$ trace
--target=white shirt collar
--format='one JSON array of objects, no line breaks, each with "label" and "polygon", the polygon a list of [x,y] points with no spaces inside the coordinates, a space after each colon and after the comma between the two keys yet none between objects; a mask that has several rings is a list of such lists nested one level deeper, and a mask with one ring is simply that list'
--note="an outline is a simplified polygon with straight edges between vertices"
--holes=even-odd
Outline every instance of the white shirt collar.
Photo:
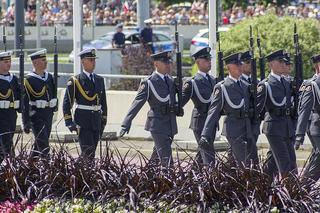
[{"label": "white shirt collar", "polygon": [[236,82],[239,80],[235,78],[230,75],[228,75],[229,78]]},{"label": "white shirt collar", "polygon": [[46,81],[48,78],[48,73],[45,69],[44,73],[44,77],[41,76],[36,73],[34,69],[33,71],[27,74],[28,76],[32,76],[41,80]]},{"label": "white shirt collar", "polygon": [[203,72],[199,70],[198,71],[197,73],[201,75],[206,78],[207,78],[207,73]]},{"label": "white shirt collar", "polygon": [[10,82],[11,82],[13,78],[13,74],[9,73],[9,75],[8,76],[0,75],[0,79]]},{"label": "white shirt collar", "polygon": [[155,73],[157,74],[164,80],[165,75],[164,75],[156,70]]},{"label": "white shirt collar", "polygon": [[244,77],[247,81],[248,79],[249,78],[251,77],[251,75],[247,75],[243,73],[242,72],[243,79]]},{"label": "white shirt collar", "polygon": [[271,75],[277,79],[279,81],[281,81],[281,76],[276,74],[271,70]]},{"label": "white shirt collar", "polygon": [[[94,73],[90,73],[84,70],[83,69],[83,73],[90,79],[92,79],[89,77],[91,76],[89,75]],[[94,80],[94,76],[93,74],[93,78]]]}]

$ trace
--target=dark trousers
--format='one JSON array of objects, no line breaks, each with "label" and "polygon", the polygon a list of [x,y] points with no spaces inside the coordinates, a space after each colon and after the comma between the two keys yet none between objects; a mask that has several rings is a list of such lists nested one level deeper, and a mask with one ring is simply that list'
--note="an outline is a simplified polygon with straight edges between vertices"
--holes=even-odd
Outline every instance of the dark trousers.
[{"label": "dark trousers", "polygon": [[83,157],[89,160],[93,160],[95,156],[95,153],[100,136],[100,131],[94,131],[96,130],[81,128],[80,126],[79,135],[79,140],[81,151],[81,157]]},{"label": "dark trousers", "polygon": [[297,166],[296,163],[296,157],[294,147],[294,137],[292,138],[267,135],[267,138],[269,142],[273,157],[269,156],[270,165],[272,162],[272,158],[274,158],[274,160],[277,166],[278,171],[281,173],[286,173],[294,171],[296,171]]},{"label": "dark trousers", "polygon": [[214,138],[210,138],[208,144],[203,144],[199,145],[199,143],[201,136],[201,131],[199,131],[193,130],[194,135],[198,144],[198,150],[195,159],[198,163],[206,165],[213,164],[214,166],[215,161],[215,157],[214,142]]},{"label": "dark trousers", "polygon": [[34,133],[35,141],[31,153],[32,156],[37,156],[41,155],[45,156],[49,154],[50,149],[49,144],[49,137],[51,133],[52,124],[52,120],[53,114],[50,114],[46,119],[35,117],[31,118],[31,124],[33,135]]},{"label": "dark trousers", "polygon": [[[248,141],[246,137],[246,133],[243,134],[237,137],[227,137],[228,142],[230,146],[231,152],[229,150],[229,157],[234,157],[238,164],[245,164],[248,158]],[[231,154],[232,152],[232,156]]]},{"label": "dark trousers", "polygon": [[156,163],[160,161],[161,166],[166,167],[167,167],[173,163],[172,156],[172,150],[171,146],[173,138],[173,136],[166,134],[157,133],[151,132],[152,137],[154,141],[154,145],[153,152],[150,159],[151,162],[155,162]]},{"label": "dark trousers", "polygon": [[11,109],[1,109],[0,112],[0,165],[6,155],[11,154],[12,150],[13,142],[13,138],[16,127],[16,123],[17,115],[16,111]]},{"label": "dark trousers", "polygon": [[310,140],[312,144],[313,148],[311,155],[303,173],[303,176],[314,181],[318,181],[318,180],[320,177],[320,136],[313,136],[309,135]]},{"label": "dark trousers", "polygon": [[259,163],[259,158],[258,154],[257,143],[259,135],[253,135],[253,139],[249,140],[248,141],[248,160],[252,161],[252,163],[257,164]]}]

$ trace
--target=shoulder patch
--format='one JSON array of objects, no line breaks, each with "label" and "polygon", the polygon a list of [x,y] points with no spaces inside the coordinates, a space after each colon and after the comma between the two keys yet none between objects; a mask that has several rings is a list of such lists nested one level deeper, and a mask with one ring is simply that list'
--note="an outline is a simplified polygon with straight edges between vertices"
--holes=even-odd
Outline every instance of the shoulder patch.
[{"label": "shoulder patch", "polygon": [[73,83],[70,79],[67,83],[67,86],[71,86]]},{"label": "shoulder patch", "polygon": [[188,89],[189,87],[189,83],[187,82],[183,85],[183,89]]},{"label": "shoulder patch", "polygon": [[311,85],[305,87],[305,91],[311,91]]},{"label": "shoulder patch", "polygon": [[214,92],[214,95],[218,95],[220,92],[219,88],[216,88]]},{"label": "shoulder patch", "polygon": [[139,87],[138,92],[140,92],[145,88],[145,84],[143,82]]},{"label": "shoulder patch", "polygon": [[257,88],[257,92],[261,92],[263,89],[263,85],[259,85]]},{"label": "shoulder patch", "polygon": [[305,85],[301,85],[299,89],[300,92],[304,91],[306,87]]}]

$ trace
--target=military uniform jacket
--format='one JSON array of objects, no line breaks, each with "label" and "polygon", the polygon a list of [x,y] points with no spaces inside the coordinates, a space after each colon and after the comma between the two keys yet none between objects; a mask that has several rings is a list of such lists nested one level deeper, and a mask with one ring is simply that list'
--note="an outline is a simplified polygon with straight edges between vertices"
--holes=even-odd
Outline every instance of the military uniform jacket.
[{"label": "military uniform jacket", "polygon": [[132,121],[137,114],[145,103],[147,100],[151,109],[148,112],[145,126],[145,130],[156,133],[165,134],[173,136],[177,133],[176,113],[174,108],[176,104],[175,101],[175,86],[172,78],[169,76],[168,86],[166,83],[155,71],[147,80],[143,80],[140,85],[137,96],[135,98],[128,113],[123,122],[121,126],[129,130],[131,125]]},{"label": "military uniform jacket", "polygon": [[18,110],[20,113],[20,88],[17,77],[11,74],[7,76],[0,75],[0,120],[4,122],[4,123],[0,122],[2,127],[0,127],[1,130],[3,126],[4,125],[9,126],[15,129],[16,124],[17,112]]},{"label": "military uniform jacket", "polygon": [[275,76],[270,75],[258,84],[257,95],[257,109],[259,113],[265,111],[265,113],[263,125],[262,132],[268,135],[287,137],[291,137],[294,136],[294,122],[292,113],[291,90],[290,86],[290,82],[284,78],[282,82],[278,80]]},{"label": "military uniform jacket", "polygon": [[25,93],[26,91],[24,102],[25,112],[23,113],[24,123],[29,123],[32,117],[46,120],[49,117],[51,117],[54,111],[57,104],[57,99],[53,97],[55,87],[53,78],[51,74],[47,72],[44,73],[44,78],[31,71],[26,77],[24,82],[25,84]]},{"label": "military uniform jacket", "polygon": [[303,86],[302,86],[300,90],[301,92],[301,96],[299,104],[298,113],[298,119],[296,131],[296,135],[299,136],[304,136],[306,131],[308,127],[308,125],[310,125],[309,127],[310,135],[315,136],[320,136],[320,88],[319,90],[320,84],[320,78],[318,75],[317,77],[305,82]]},{"label": "military uniform jacket", "polygon": [[[82,128],[100,131],[102,122],[103,119],[106,124],[107,116],[107,108],[105,87],[103,78],[95,74],[94,74],[94,84],[83,71],[75,77],[70,78],[67,84],[67,89],[64,97],[63,106],[63,110],[66,126],[70,125],[74,122],[78,125]],[[74,114],[74,121],[72,119],[71,110],[75,102],[76,108]]]},{"label": "military uniform jacket", "polygon": [[202,131],[213,96],[213,89],[216,83],[216,79],[213,76],[209,75],[209,79],[198,73],[191,79],[188,79],[185,83],[183,87],[182,94],[182,104],[183,106],[191,99],[194,105],[191,121],[189,128],[196,131]]},{"label": "military uniform jacket", "polygon": [[212,101],[210,107],[203,131],[202,132],[202,136],[211,137],[213,131],[217,124],[222,113],[226,115],[223,125],[222,134],[228,137],[234,137],[236,138],[243,135],[247,138],[252,138],[252,134],[251,125],[248,112],[249,102],[249,91],[248,86],[243,83],[241,87],[232,79],[228,77],[223,81],[218,83],[215,87],[214,92],[214,96]]}]

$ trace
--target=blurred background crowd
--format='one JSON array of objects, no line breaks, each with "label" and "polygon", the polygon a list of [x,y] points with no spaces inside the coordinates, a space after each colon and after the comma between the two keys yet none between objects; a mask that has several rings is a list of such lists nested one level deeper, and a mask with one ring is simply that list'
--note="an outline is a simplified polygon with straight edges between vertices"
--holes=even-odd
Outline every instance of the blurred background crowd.
[{"label": "blurred background crowd", "polygon": [[[101,25],[115,25],[120,22],[126,25],[136,25],[137,17],[137,0],[96,0],[94,6],[92,6],[92,0],[83,0],[83,18],[85,25],[90,25],[93,23],[98,26]],[[293,5],[277,5],[272,2],[266,5],[257,3],[247,6],[240,6],[235,3],[232,7],[222,10],[221,14],[221,24],[234,24],[248,17],[265,15],[270,12],[274,13],[280,17],[285,16],[294,16],[300,18],[313,18],[320,19],[320,10],[316,4],[306,4],[302,3]],[[175,21],[182,25],[197,25],[201,24],[208,25],[208,0],[195,0],[190,2],[169,5],[159,1],[151,1],[150,13],[153,20],[153,24],[166,25],[174,24]],[[72,0],[41,0],[41,4],[40,8],[41,14],[41,26],[51,26],[57,24],[68,26],[72,25]],[[14,24],[14,0],[2,0],[0,19],[0,23],[9,26]],[[36,4],[37,0],[26,0],[25,17],[25,22],[27,26],[31,26],[36,25]]]}]

